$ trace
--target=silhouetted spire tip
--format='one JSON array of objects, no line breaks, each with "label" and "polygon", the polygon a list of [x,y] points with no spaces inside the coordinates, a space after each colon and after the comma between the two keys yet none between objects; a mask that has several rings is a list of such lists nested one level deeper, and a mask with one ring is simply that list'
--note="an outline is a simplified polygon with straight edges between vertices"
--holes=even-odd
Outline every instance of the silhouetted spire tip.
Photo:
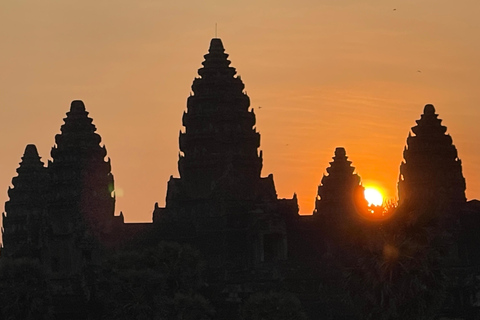
[{"label": "silhouetted spire tip", "polygon": [[216,52],[221,51],[219,52],[224,52],[224,50],[225,50],[221,39],[219,38],[212,38],[210,44],[209,52]]},{"label": "silhouetted spire tip", "polygon": [[335,150],[335,157],[344,157],[346,156],[346,152],[344,147],[337,147]]},{"label": "silhouetted spire tip", "polygon": [[431,104],[427,104],[426,106],[425,104],[424,110],[424,114],[428,114],[432,115],[435,114],[435,109],[433,105]]},{"label": "silhouetted spire tip", "polygon": [[75,100],[71,102],[71,106],[70,111],[74,113],[80,112],[84,112],[85,110],[85,106],[83,102],[84,101],[79,100]]},{"label": "silhouetted spire tip", "polygon": [[24,156],[27,157],[37,157],[39,156],[38,153],[36,146],[33,144],[28,144],[25,149]]}]

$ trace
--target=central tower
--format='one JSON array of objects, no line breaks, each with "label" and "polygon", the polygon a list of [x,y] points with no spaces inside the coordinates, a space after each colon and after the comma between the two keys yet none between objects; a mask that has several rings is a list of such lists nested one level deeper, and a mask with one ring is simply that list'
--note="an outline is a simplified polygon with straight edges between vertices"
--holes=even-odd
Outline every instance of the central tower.
[{"label": "central tower", "polygon": [[262,161],[262,154],[259,150],[260,142],[260,135],[255,128],[255,115],[250,106],[250,100],[244,91],[244,84],[230,63],[221,40],[215,37],[210,43],[208,53],[204,55],[203,65],[198,71],[199,77],[195,78],[191,87],[193,92],[187,100],[187,109],[183,115],[182,121],[184,128],[179,137],[180,153],[178,163],[180,178],[171,177],[168,184],[165,208],[155,207],[153,214],[153,220],[156,227],[155,235],[161,239],[190,242],[205,254],[206,258],[212,265],[225,266],[228,261],[233,266],[241,268],[265,261],[286,259],[286,233],[285,220],[287,214],[296,215],[298,210],[296,198],[278,200],[272,175],[261,177]]},{"label": "central tower", "polygon": [[192,86],[193,95],[187,99],[187,110],[183,115],[182,123],[185,128],[184,132],[180,132],[179,142],[181,151],[178,163],[178,167],[184,190],[189,198],[211,198],[213,194],[221,193],[223,198],[235,198],[248,199],[252,197],[260,177],[262,166],[262,156],[258,151],[260,144],[260,134],[255,131],[255,116],[253,109],[249,111],[250,101],[244,90],[244,85],[240,76],[236,76],[236,70],[231,66],[221,40],[215,37],[210,43],[209,51],[204,57],[203,67],[198,70],[199,77],[194,79]]}]

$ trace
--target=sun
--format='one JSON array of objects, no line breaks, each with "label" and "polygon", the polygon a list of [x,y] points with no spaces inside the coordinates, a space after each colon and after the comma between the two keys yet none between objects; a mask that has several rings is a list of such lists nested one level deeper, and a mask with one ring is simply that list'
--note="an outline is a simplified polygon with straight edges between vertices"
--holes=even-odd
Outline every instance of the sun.
[{"label": "sun", "polygon": [[364,196],[367,201],[369,206],[373,205],[375,206],[379,206],[383,204],[383,196],[381,192],[376,188],[372,187],[366,187],[364,191]]}]

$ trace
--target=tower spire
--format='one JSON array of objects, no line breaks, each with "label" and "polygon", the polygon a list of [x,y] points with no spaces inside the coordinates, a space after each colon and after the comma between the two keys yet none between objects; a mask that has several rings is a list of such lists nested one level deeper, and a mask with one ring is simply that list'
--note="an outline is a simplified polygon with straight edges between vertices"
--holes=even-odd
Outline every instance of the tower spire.
[{"label": "tower spire", "polygon": [[180,133],[180,150],[182,154],[178,162],[180,175],[184,183],[190,184],[193,194],[210,194],[228,181],[236,186],[230,186],[234,189],[242,189],[245,194],[253,189],[246,186],[246,181],[256,181],[260,179],[260,173],[262,165],[262,159],[258,151],[260,143],[260,136],[255,129],[255,114],[249,109],[250,103],[249,97],[244,93],[244,85],[241,79],[237,77],[235,68],[231,67],[221,39],[213,38],[210,42],[208,53],[204,55],[203,67],[198,70],[199,77],[194,80],[192,86],[193,95],[187,99],[187,110],[183,116],[183,124],[186,128],[185,133]]},{"label": "tower spire", "polygon": [[[51,155],[53,160],[49,164],[48,168],[51,179],[50,190],[52,200],[47,207],[50,231],[48,241],[58,244],[58,248],[62,248],[63,252],[71,252],[71,256],[63,256],[57,252],[50,252],[52,261],[56,261],[70,272],[77,272],[80,265],[72,263],[69,259],[90,259],[92,255],[103,247],[111,229],[111,225],[114,214],[115,199],[112,194],[114,181],[111,172],[110,160],[105,161],[106,151],[105,146],[100,146],[101,138],[96,132],[96,128],[88,114],[82,101],[76,100],[71,103],[70,109],[61,128],[61,133],[55,136],[56,146],[52,147]],[[71,247],[73,239],[78,242],[75,247]]]},{"label": "tower spire", "polygon": [[327,170],[327,175],[323,176],[321,183],[318,188],[318,191],[314,213],[322,213],[325,211],[331,211],[332,207],[338,207],[353,204],[354,199],[360,188],[362,188],[360,184],[360,177],[355,172],[355,167],[351,166],[352,162],[347,159],[345,148],[341,147],[337,147],[334,154],[333,160]]},{"label": "tower spire", "polygon": [[455,203],[466,201],[465,194],[465,180],[462,173],[461,161],[458,157],[456,147],[453,145],[451,136],[446,134],[447,128],[441,124],[442,120],[438,118],[434,106],[430,104],[426,104],[420,119],[415,121],[418,124],[411,129],[414,135],[409,134],[407,141],[407,146],[403,152],[404,160],[400,167],[400,179],[398,183],[399,199],[400,204],[406,200],[417,200],[422,201],[431,200],[435,197],[440,197],[444,200],[452,201]]},{"label": "tower spire", "polygon": [[40,258],[41,254],[40,250],[41,246],[41,229],[46,201],[47,199],[46,194],[48,182],[48,175],[43,163],[40,158],[35,145],[27,145],[19,167],[17,169],[18,176],[12,179],[13,188],[9,188],[8,192],[9,200],[5,204],[6,215],[3,219],[3,244],[2,255],[18,258],[23,257],[36,258]]}]

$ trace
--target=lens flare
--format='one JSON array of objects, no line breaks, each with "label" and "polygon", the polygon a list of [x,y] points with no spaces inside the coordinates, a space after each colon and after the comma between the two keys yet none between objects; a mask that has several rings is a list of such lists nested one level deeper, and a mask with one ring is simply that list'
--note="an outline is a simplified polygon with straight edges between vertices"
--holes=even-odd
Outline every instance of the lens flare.
[{"label": "lens flare", "polygon": [[366,187],[364,191],[364,196],[367,201],[369,206],[373,205],[375,206],[379,206],[383,204],[383,198],[382,194],[378,189],[371,187]]}]

